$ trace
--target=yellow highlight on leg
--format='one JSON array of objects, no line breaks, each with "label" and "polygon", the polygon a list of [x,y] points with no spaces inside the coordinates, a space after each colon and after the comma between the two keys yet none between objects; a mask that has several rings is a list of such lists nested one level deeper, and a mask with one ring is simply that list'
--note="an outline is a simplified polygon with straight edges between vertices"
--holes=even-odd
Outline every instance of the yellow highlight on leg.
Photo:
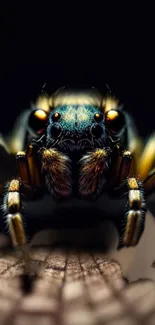
[{"label": "yellow highlight on leg", "polygon": [[145,179],[146,178],[153,167],[155,163],[155,133],[153,133],[150,137],[148,141],[140,158],[138,169],[138,173],[141,179]]},{"label": "yellow highlight on leg", "polygon": [[139,189],[139,187],[136,179],[134,178],[130,178],[127,180],[128,184],[128,185],[130,189],[135,189],[133,190],[138,189]]},{"label": "yellow highlight on leg", "polygon": [[26,244],[26,237],[23,224],[22,218],[20,213],[15,213],[17,214],[9,214],[8,217],[8,223],[11,236],[13,244],[15,247]]},{"label": "yellow highlight on leg", "polygon": [[129,207],[132,209],[141,209],[142,205],[141,195],[140,194],[140,190],[130,190],[129,193]]},{"label": "yellow highlight on leg", "polygon": [[17,180],[15,179],[11,181],[9,187],[9,192],[16,192],[14,191],[18,192],[19,190],[19,186],[20,188],[19,184],[19,180]]},{"label": "yellow highlight on leg", "polygon": [[12,208],[17,209],[13,212],[19,211],[20,207],[20,196],[18,192],[10,192],[8,195],[8,208],[10,213],[12,211],[10,211]]},{"label": "yellow highlight on leg", "polygon": [[127,216],[127,222],[125,232],[123,238],[123,242],[125,246],[135,245],[137,243],[140,226],[141,216],[141,212],[137,210],[130,210]]}]

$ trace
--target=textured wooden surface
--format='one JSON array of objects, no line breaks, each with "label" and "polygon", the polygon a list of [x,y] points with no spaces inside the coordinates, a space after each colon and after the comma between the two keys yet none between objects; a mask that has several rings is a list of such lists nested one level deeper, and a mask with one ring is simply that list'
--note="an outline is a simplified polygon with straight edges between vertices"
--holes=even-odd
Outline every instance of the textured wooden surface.
[{"label": "textured wooden surface", "polygon": [[121,271],[119,265],[113,261],[108,261],[104,255],[100,253],[69,251],[58,248],[56,249],[39,248],[31,250],[31,262],[30,264],[32,281],[22,277],[24,271],[23,262],[11,253],[1,253],[0,262],[0,324],[27,325],[35,324],[40,325],[60,324],[65,325],[94,325],[100,324],[117,325],[155,324],[155,283],[148,281],[143,281],[130,285],[121,277]]}]

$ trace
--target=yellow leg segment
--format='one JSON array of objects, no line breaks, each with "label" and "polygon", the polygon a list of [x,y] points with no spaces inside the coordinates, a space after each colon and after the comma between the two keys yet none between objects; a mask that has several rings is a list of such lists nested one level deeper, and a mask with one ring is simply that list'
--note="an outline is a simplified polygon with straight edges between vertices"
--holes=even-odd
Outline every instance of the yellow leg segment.
[{"label": "yellow leg segment", "polygon": [[147,177],[150,172],[155,166],[155,133],[153,133],[150,137],[140,157],[138,165],[138,173],[139,177],[143,180]]},{"label": "yellow leg segment", "polygon": [[147,196],[151,194],[152,194],[152,193],[155,189],[155,169],[153,169],[146,178],[143,183],[144,187],[144,190]]},{"label": "yellow leg segment", "polygon": [[137,244],[139,240],[142,230],[144,223],[146,208],[146,206],[144,200],[143,193],[140,186],[137,181],[136,178],[128,178],[127,182],[128,190],[128,205],[127,210],[125,216],[125,231],[124,229],[123,235],[121,239],[123,246],[133,246]]},{"label": "yellow leg segment", "polygon": [[22,217],[20,213],[21,208],[20,195],[20,184],[19,180],[12,180],[9,185],[8,189],[8,193],[6,194],[5,199],[4,208],[10,233],[12,241],[13,246],[15,247],[25,245],[27,241],[24,229]]},{"label": "yellow leg segment", "polygon": [[25,245],[27,241],[26,240],[25,232],[24,230],[22,218],[20,213],[16,213],[14,214],[8,214],[7,219],[11,236],[13,245],[15,247]]}]

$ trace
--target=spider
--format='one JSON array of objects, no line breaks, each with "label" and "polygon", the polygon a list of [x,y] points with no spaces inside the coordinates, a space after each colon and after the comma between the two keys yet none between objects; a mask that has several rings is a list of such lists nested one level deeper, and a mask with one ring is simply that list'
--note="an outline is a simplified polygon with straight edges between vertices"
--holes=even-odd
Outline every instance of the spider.
[{"label": "spider", "polygon": [[143,232],[145,224],[145,216],[147,208],[146,200],[155,188],[155,173],[153,169],[154,157],[152,146],[155,137],[151,136],[145,148],[142,144],[141,140],[137,134],[132,119],[115,98],[110,96],[105,97],[93,91],[66,90],[63,89],[38,102],[37,107],[33,107],[27,117],[27,132],[28,136],[26,141],[27,149],[17,152],[16,157],[18,176],[7,184],[3,202],[3,210],[7,223],[12,241],[13,247],[21,247],[27,243],[27,238],[23,221],[23,201],[28,200],[35,200],[47,193],[52,196],[55,201],[60,202],[76,198],[80,200],[95,201],[106,192],[111,199],[125,196],[126,200],[123,217],[119,226],[119,247],[129,247],[137,244]]}]

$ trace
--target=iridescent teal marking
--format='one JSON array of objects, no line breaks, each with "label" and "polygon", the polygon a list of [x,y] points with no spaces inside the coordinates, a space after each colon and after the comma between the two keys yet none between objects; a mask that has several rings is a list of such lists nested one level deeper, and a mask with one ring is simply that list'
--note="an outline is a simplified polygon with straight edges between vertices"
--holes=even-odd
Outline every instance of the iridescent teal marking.
[{"label": "iridescent teal marking", "polygon": [[99,112],[99,109],[94,106],[90,105],[66,105],[64,106],[59,106],[54,110],[53,110],[51,114],[52,116],[55,112],[59,112],[61,114],[61,118],[58,122],[62,127],[64,131],[72,131],[77,130],[80,132],[81,132],[94,123],[94,114]]}]

